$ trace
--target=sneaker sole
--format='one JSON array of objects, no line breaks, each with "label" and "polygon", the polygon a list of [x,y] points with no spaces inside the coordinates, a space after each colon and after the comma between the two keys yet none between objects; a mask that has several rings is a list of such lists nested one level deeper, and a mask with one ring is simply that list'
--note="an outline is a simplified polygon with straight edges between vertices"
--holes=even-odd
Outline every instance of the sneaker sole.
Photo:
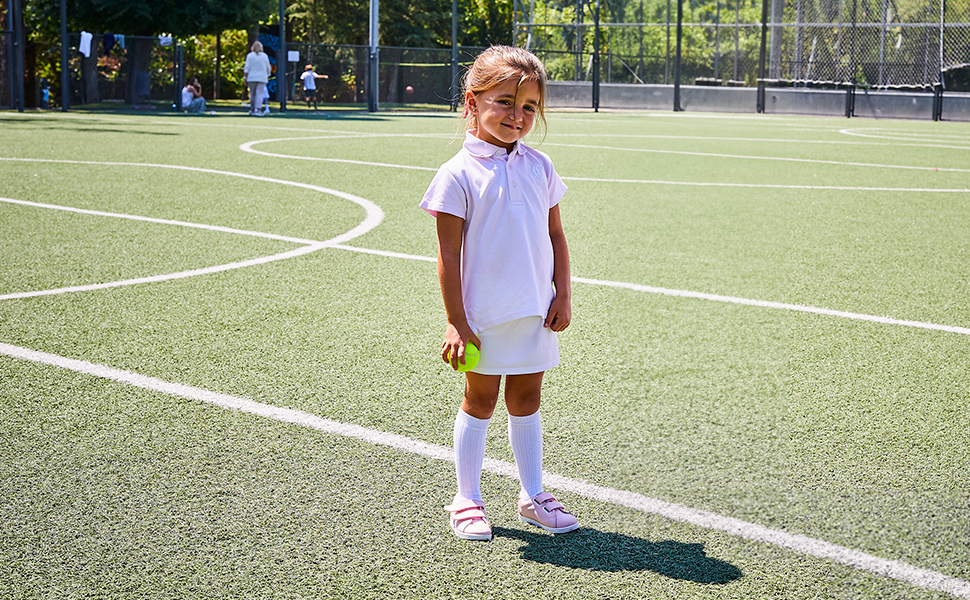
[{"label": "sneaker sole", "polygon": [[489,541],[493,538],[491,534],[468,534],[460,532],[452,528],[453,532],[457,538],[465,540],[478,541]]},{"label": "sneaker sole", "polygon": [[566,533],[578,529],[579,525],[578,523],[566,527],[558,528],[549,527],[534,520],[519,514],[519,520],[525,523],[533,525],[552,533]]}]

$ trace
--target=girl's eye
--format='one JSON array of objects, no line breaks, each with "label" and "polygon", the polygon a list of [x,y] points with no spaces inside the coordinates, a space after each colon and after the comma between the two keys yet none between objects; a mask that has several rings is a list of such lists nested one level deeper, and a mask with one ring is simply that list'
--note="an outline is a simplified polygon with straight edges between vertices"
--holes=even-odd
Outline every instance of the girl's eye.
[{"label": "girl's eye", "polygon": [[536,112],[536,108],[530,105],[529,106],[525,106],[524,109],[525,110],[532,112]]}]

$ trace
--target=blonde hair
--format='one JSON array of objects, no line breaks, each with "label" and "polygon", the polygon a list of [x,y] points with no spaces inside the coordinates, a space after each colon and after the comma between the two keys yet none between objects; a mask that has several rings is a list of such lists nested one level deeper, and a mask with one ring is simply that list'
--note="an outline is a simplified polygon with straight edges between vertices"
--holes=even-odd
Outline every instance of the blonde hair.
[{"label": "blonde hair", "polygon": [[[547,74],[540,60],[529,51],[514,47],[497,45],[488,48],[480,54],[464,75],[462,99],[466,98],[468,91],[476,95],[510,80],[517,80],[518,87],[527,82],[535,82],[539,89],[538,115],[544,135],[546,124],[544,114]],[[471,112],[466,105],[462,115],[466,120],[465,130],[473,130],[478,128],[477,114]]]},{"label": "blonde hair", "polygon": [[255,42],[254,42],[251,48],[252,52],[259,53],[263,51],[263,46],[261,42],[257,41]]}]

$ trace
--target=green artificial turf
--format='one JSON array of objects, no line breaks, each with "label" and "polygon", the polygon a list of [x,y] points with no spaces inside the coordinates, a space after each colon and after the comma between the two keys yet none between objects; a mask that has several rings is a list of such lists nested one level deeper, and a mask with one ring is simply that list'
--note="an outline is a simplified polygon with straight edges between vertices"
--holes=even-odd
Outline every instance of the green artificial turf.
[{"label": "green artificial turf", "polygon": [[[0,596],[15,598],[526,598],[942,598],[948,596],[817,558],[552,489],[583,524],[576,534],[551,537],[514,519],[515,481],[486,472],[482,489],[497,535],[489,544],[455,540],[442,509],[454,493],[452,464],[6,356],[0,356],[0,563]],[[416,206],[437,166],[456,152],[461,142],[454,114],[342,113],[203,117],[85,112],[64,114],[0,114],[0,157],[38,160],[0,162],[0,198],[215,226],[315,241],[329,240],[364,220],[363,208],[312,186],[360,196],[382,208],[383,222],[347,245],[394,256],[325,248],[294,258],[194,277],[53,295],[0,299],[0,341],[447,446],[463,383],[436,358],[445,324],[434,263],[434,220]],[[543,410],[546,471],[835,543],[965,580],[970,579],[970,414],[967,410],[970,335],[575,282],[573,324],[561,337],[562,365],[546,375]],[[970,191],[914,191],[967,188],[968,124],[714,115],[552,113],[542,144],[570,188],[561,206],[575,277],[783,303],[968,328]],[[301,243],[0,202],[0,296],[174,273],[269,256],[303,247]],[[490,429],[486,455],[511,462],[501,409]]]}]

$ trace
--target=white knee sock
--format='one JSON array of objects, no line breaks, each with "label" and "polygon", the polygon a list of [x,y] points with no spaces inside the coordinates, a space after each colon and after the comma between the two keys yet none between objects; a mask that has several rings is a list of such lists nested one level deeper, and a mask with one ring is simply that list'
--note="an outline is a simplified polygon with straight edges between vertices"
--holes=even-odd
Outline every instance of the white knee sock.
[{"label": "white knee sock", "polygon": [[482,500],[480,489],[480,479],[482,470],[487,430],[491,419],[477,419],[459,409],[454,428],[454,446],[458,491],[455,498],[455,503],[466,500]]},{"label": "white knee sock", "polygon": [[509,414],[509,437],[520,478],[521,486],[520,496],[531,498],[543,492],[542,483],[542,427],[540,413],[538,411],[531,415],[518,417]]}]

